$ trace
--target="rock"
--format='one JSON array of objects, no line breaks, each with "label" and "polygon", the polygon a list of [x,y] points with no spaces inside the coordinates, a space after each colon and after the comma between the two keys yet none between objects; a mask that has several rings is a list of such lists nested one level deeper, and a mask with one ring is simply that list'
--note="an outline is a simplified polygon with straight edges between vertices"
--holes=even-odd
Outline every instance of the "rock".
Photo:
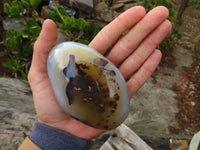
[{"label": "rock", "polygon": [[78,5],[79,8],[83,11],[89,14],[90,13],[92,12],[93,8],[93,0],[83,0],[85,1],[81,0],[74,0]]},{"label": "rock", "polygon": [[176,49],[173,50],[173,55],[176,59],[175,60],[177,64],[181,64],[181,67],[187,67],[191,66],[192,62],[193,64],[193,60],[192,53],[190,52],[191,51],[180,46],[177,46]]},{"label": "rock", "polygon": [[137,0],[119,0],[118,2],[117,0],[113,6],[115,8],[116,7],[120,7],[120,5],[123,5],[123,9],[124,11],[130,8],[136,6],[144,4],[143,3],[143,1]]},{"label": "rock", "polygon": [[95,13],[99,14],[100,13],[105,10],[108,10],[108,6],[104,1],[99,3],[95,6],[94,10],[95,8]]},{"label": "rock", "polygon": [[128,117],[125,122],[125,124],[131,128],[133,130],[137,132],[144,133],[142,132],[156,134],[158,133],[163,134],[168,134],[169,132],[168,127],[177,123],[175,117],[175,116],[178,111],[176,107],[176,98],[175,100],[176,93],[173,91],[165,87],[162,87],[158,84],[162,84],[162,82],[167,82],[167,80],[166,76],[164,81],[162,78],[160,80],[158,76],[157,78],[157,84],[155,84],[153,78],[151,77],[140,90],[136,93],[131,101],[131,103],[130,112]]},{"label": "rock", "polygon": [[32,98],[32,94],[29,85],[27,81],[23,81],[15,79],[5,78],[0,78],[0,136],[0,149],[7,150],[17,150],[17,149],[24,139],[26,137],[29,135],[32,129],[36,116]]},{"label": "rock", "polygon": [[124,10],[126,10],[132,7],[137,6],[142,6],[143,2],[141,1],[133,3],[124,4]]},{"label": "rock", "polygon": [[136,0],[135,0],[120,0],[113,3],[112,7],[109,7],[107,3],[104,1],[97,3],[99,2],[95,2],[95,4],[96,4],[94,9],[96,14],[96,18],[101,21],[107,22],[111,22],[114,19],[120,14],[130,8],[135,6],[140,5],[144,2]]},{"label": "rock", "polygon": [[100,4],[99,2],[95,8],[96,18],[99,20],[106,22],[110,22],[120,14],[115,11],[109,8],[107,4],[104,2],[100,2]]},{"label": "rock", "polygon": [[66,35],[63,31],[62,33],[62,30],[58,28],[57,32],[58,30],[58,35],[57,42],[58,44],[63,42],[66,41]]},{"label": "rock", "polygon": [[93,4],[93,0],[83,0],[85,1],[81,0],[66,0],[68,1],[59,0],[59,4],[63,5],[64,6],[70,7],[72,6],[73,8],[77,8],[84,12],[85,13],[90,14],[93,10],[93,6],[94,8]]},{"label": "rock", "polygon": [[113,4],[112,9],[115,10],[119,9],[125,6],[124,5],[123,3],[118,3],[120,4]]},{"label": "rock", "polygon": [[198,33],[194,36],[193,41],[195,44],[200,44],[200,33]]},{"label": "rock", "polygon": [[41,12],[41,17],[45,19],[48,18],[49,12],[51,11],[49,7],[50,6],[43,6]]},{"label": "rock", "polygon": [[4,30],[14,29],[17,30],[23,31],[25,28],[24,23],[25,25],[25,20],[21,19],[19,20],[14,18],[10,18],[8,17],[4,19],[3,22],[3,26]]},{"label": "rock", "polygon": [[115,0],[103,0],[109,7],[112,6],[112,5]]},{"label": "rock", "polygon": [[[175,139],[179,139],[179,138],[174,135],[168,135],[168,126],[175,121],[174,118],[174,114],[178,111],[175,107],[175,100],[172,98],[176,95],[172,91],[162,86],[163,83],[159,81],[157,84],[153,84],[153,79],[151,78],[134,97],[131,103],[132,103],[129,116],[125,123],[130,127],[149,145],[154,149],[158,150],[162,150],[169,149],[169,140],[172,136]],[[7,150],[17,150],[18,146],[21,144],[25,137],[29,135],[31,131],[36,118],[35,110],[33,103],[31,90],[27,81],[20,80],[8,78],[0,78],[0,142],[0,149]],[[99,148],[110,136],[109,131],[104,134],[100,135],[101,138],[97,139],[94,146]],[[158,79],[158,75],[156,80],[160,80],[165,83],[168,82],[170,86],[172,81],[168,81],[167,75],[162,78]],[[188,141],[192,138],[187,136],[182,136],[180,139],[187,139]],[[169,76],[170,80],[172,78]]]},{"label": "rock", "polygon": [[106,10],[100,13],[99,16],[100,18],[99,19],[106,22],[110,22],[116,18],[119,14],[115,11],[108,9],[110,10]]}]

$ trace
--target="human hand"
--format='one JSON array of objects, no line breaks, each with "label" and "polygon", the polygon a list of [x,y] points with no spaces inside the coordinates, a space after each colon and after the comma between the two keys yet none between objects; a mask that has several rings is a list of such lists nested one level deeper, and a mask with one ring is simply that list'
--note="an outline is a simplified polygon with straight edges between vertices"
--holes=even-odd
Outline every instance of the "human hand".
[{"label": "human hand", "polygon": [[[103,55],[112,47],[112,48],[106,57],[114,64],[117,66],[124,77],[128,88],[129,96],[132,97],[151,75],[159,63],[161,58],[161,52],[155,49],[159,44],[171,30],[171,23],[165,19],[168,17],[168,12],[166,8],[161,6],[154,9],[147,14],[145,14],[144,8],[137,6],[139,7],[133,7],[122,14],[108,25],[102,29],[89,45]],[[42,30],[36,42],[35,41],[32,63],[29,73],[28,78],[32,89],[34,102],[37,115],[38,121],[45,124],[59,129],[84,139],[90,139],[105,131],[90,127],[72,118],[63,111],[59,105],[54,94],[47,72],[47,60],[50,50],[56,45],[57,37],[57,29],[55,23],[50,20],[46,20],[43,25]],[[127,32],[123,37],[119,38],[123,32]]]}]

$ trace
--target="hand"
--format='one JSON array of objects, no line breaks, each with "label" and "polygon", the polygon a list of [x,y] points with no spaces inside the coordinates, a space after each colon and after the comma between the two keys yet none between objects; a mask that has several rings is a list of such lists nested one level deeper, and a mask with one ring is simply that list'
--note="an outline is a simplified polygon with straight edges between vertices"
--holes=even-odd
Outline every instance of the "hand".
[{"label": "hand", "polygon": [[[165,19],[168,17],[168,12],[166,8],[161,6],[154,9],[147,14],[145,14],[144,8],[138,6],[130,9],[123,13],[108,25],[102,29],[89,45],[91,47],[95,49],[99,52],[104,55],[109,48],[113,47],[106,57],[118,67],[127,82],[126,83],[128,88],[129,96],[132,97],[151,75],[159,63],[161,58],[161,52],[155,49],[171,30],[171,23]],[[35,43],[32,64],[29,73],[28,78],[32,89],[34,102],[38,118],[38,121],[45,124],[59,129],[84,139],[90,139],[105,131],[90,127],[72,118],[63,111],[55,98],[47,72],[47,60],[50,50],[56,45],[57,37],[57,29],[55,23],[49,19],[44,22],[40,35]],[[118,40],[122,33],[127,32],[125,35]]]}]

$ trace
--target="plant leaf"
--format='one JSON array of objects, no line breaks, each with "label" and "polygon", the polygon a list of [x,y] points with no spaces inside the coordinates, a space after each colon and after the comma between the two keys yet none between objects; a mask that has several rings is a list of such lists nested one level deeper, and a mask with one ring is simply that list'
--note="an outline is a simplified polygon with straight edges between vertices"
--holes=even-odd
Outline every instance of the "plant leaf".
[{"label": "plant leaf", "polygon": [[31,7],[30,2],[30,0],[21,0],[23,6],[24,4],[25,7],[29,7],[30,8]]},{"label": "plant leaf", "polygon": [[8,3],[4,3],[4,12],[8,14],[9,14],[10,6]]},{"label": "plant leaf", "polygon": [[35,10],[38,6],[40,4],[41,0],[30,0],[30,3],[32,10]]}]

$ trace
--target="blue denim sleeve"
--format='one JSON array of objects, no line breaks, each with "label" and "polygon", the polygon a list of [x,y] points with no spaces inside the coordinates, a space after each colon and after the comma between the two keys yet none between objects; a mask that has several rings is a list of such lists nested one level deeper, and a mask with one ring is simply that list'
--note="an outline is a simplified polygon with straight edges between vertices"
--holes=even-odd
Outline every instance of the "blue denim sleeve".
[{"label": "blue denim sleeve", "polygon": [[29,137],[31,141],[43,150],[86,150],[90,149],[91,143],[91,141],[85,140],[60,130],[46,125],[38,122],[39,121],[37,121],[34,126],[33,130]]}]

